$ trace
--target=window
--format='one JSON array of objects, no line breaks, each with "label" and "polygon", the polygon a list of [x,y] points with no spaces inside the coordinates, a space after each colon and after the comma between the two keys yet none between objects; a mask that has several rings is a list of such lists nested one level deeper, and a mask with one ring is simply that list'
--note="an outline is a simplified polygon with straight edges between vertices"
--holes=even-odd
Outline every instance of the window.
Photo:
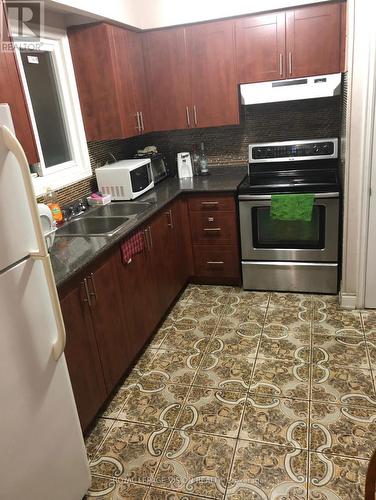
[{"label": "window", "polygon": [[47,186],[57,189],[68,185],[91,175],[91,170],[72,62],[67,38],[65,33],[58,39],[43,39],[38,50],[28,51],[23,48],[22,40],[16,41],[18,61],[40,160],[40,164],[37,169],[39,177],[34,180],[34,187],[37,196],[43,193]]}]

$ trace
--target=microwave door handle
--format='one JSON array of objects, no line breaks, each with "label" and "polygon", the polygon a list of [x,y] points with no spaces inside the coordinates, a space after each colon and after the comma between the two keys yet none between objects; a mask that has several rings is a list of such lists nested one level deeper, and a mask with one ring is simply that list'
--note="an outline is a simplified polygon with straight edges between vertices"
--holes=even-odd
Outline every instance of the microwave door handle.
[{"label": "microwave door handle", "polygon": [[33,226],[37,242],[38,250],[30,252],[30,256],[40,257],[44,257],[48,255],[46,244],[42,229],[34,191],[28,163],[24,150],[16,137],[4,124],[0,129],[4,142],[9,151],[13,153],[20,167],[27,198],[33,224]]}]

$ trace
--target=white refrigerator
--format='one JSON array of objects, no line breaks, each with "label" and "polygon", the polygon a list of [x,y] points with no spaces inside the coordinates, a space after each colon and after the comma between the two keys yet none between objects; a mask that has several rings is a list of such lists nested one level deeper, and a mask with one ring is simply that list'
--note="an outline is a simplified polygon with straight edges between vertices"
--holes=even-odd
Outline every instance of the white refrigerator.
[{"label": "white refrigerator", "polygon": [[64,354],[65,331],[50,261],[42,232],[28,165],[23,149],[15,137],[9,106],[0,103],[0,479],[0,497],[9,500],[79,500],[85,495],[91,480],[84,444]]}]

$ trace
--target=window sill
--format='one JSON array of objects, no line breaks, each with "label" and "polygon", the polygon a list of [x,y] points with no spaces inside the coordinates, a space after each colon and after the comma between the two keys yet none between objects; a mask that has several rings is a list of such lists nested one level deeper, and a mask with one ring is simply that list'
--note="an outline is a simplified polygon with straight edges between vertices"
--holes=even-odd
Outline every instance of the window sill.
[{"label": "window sill", "polygon": [[75,166],[74,168],[65,170],[41,177],[35,178],[32,179],[35,195],[37,197],[43,196],[46,192],[46,188],[50,188],[54,190],[58,190],[67,187],[80,181],[88,178],[92,176],[92,172],[91,168],[79,169]]}]

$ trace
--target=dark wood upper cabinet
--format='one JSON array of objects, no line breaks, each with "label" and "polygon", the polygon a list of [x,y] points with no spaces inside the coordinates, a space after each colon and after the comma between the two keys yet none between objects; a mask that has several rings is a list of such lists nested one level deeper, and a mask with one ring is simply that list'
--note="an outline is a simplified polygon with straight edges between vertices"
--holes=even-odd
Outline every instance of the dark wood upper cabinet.
[{"label": "dark wood upper cabinet", "polygon": [[88,141],[131,137],[146,132],[150,122],[142,49],[142,42],[139,34],[123,28],[103,23],[69,27],[68,34],[86,134]]},{"label": "dark wood upper cabinet", "polygon": [[339,2],[299,8],[286,12],[286,42],[287,64],[287,78],[335,73],[340,71],[341,15],[341,6]]},{"label": "dark wood upper cabinet", "polygon": [[191,85],[191,99],[193,111],[193,122],[195,127],[209,127],[239,124],[239,108],[237,84],[235,71],[234,28],[232,21],[220,21],[195,25],[186,28],[187,38],[187,48]]},{"label": "dark wood upper cabinet", "polygon": [[235,20],[236,48],[236,55],[237,75],[238,83],[247,83],[274,80],[286,77],[285,52],[285,12],[278,12],[263,15],[249,16]]},{"label": "dark wood upper cabinet", "polygon": [[153,130],[161,131],[188,128],[193,122],[193,115],[190,117],[190,83],[188,79],[188,73],[185,34],[185,28],[176,28],[144,33],[144,44],[147,80],[149,88],[151,114]]},{"label": "dark wood upper cabinet", "polygon": [[[18,139],[22,145],[29,163],[30,164],[38,163],[39,159],[33,132],[27,107],[25,96],[23,90],[15,55],[13,52],[0,51],[0,103],[8,103],[10,107],[16,134]],[[9,41],[10,39],[4,28],[3,34],[6,39],[3,41]],[[3,8],[3,2],[0,0],[0,12]],[[5,7],[3,12],[5,13]]]},{"label": "dark wood upper cabinet", "polygon": [[68,32],[70,46],[79,96],[87,141],[121,138],[125,136],[119,111],[119,97],[117,89],[117,76],[113,48],[111,26],[102,23],[93,25],[86,25],[70,28]]}]

